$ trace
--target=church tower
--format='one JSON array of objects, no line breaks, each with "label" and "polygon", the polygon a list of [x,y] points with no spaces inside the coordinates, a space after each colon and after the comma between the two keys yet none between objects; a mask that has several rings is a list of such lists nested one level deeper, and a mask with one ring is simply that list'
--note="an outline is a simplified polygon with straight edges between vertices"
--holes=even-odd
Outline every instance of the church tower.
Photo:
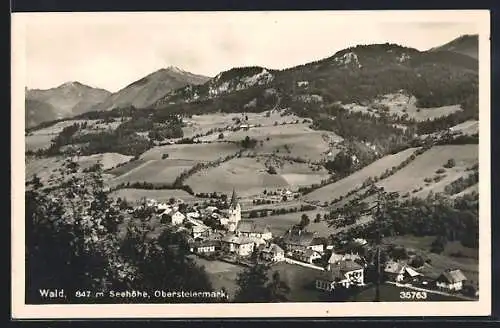
[{"label": "church tower", "polygon": [[229,213],[228,224],[229,231],[233,232],[235,231],[239,221],[241,220],[241,208],[237,198],[236,192],[235,191],[233,187],[233,189],[228,215]]}]

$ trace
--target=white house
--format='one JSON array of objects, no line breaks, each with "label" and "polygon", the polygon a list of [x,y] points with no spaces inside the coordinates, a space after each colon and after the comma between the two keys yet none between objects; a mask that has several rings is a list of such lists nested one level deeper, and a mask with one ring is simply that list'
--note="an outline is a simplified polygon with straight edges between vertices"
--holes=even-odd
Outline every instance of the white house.
[{"label": "white house", "polygon": [[208,241],[201,241],[195,242],[191,249],[192,252],[200,254],[209,254],[215,252],[217,247],[218,243],[214,241],[210,241],[206,240]]},{"label": "white house", "polygon": [[208,237],[210,233],[210,228],[206,226],[198,225],[194,225],[192,228],[192,237],[196,239],[197,238]]},{"label": "white house", "polygon": [[384,274],[386,278],[391,281],[398,282],[413,282],[422,277],[423,275],[408,265],[403,263],[392,261],[386,263],[384,270]]},{"label": "white house", "polygon": [[353,261],[340,261],[334,265],[328,270],[320,273],[316,281],[316,288],[320,290],[331,291],[339,287],[348,288],[352,286],[360,286],[364,285],[364,271],[362,266]]},{"label": "white house", "polygon": [[446,289],[450,291],[458,291],[463,288],[463,284],[467,279],[460,269],[456,269],[454,270],[448,269],[441,274],[436,280],[436,285],[437,287]]},{"label": "white house", "polygon": [[187,218],[196,218],[194,219],[200,218],[200,213],[198,212],[190,212],[186,214]]},{"label": "white house", "polygon": [[297,260],[307,263],[312,264],[314,260],[319,259],[323,256],[317,251],[311,249],[307,249],[305,250],[296,250],[292,251],[292,257]]},{"label": "white house", "polygon": [[165,203],[158,203],[156,206],[157,210],[162,211],[166,210],[166,209],[170,208],[170,205],[169,205]]},{"label": "white house", "polygon": [[271,261],[274,262],[278,262],[283,261],[285,257],[284,255],[284,251],[282,248],[275,244],[270,244],[262,249],[261,252],[261,257],[265,260]]},{"label": "white house", "polygon": [[318,238],[316,238],[314,233],[310,232],[303,231],[293,232],[290,229],[286,235],[285,235],[283,239],[285,246],[285,251],[292,252],[296,250],[301,250],[305,251],[306,249],[310,249],[318,252],[322,254],[324,251],[324,247],[322,241]]},{"label": "white house", "polygon": [[172,224],[175,225],[179,225],[183,223],[185,219],[185,215],[178,211],[177,211],[171,216]]},{"label": "white house", "polygon": [[237,225],[236,230],[236,235],[241,236],[248,237],[252,237],[265,240],[266,241],[272,239],[272,234],[269,226],[259,226],[250,220],[240,220]]},{"label": "white house", "polygon": [[332,253],[328,261],[327,271],[328,270],[329,270],[334,266],[339,263],[343,261],[355,261],[357,262],[362,260],[360,256],[356,253],[350,253],[340,254],[333,252]]},{"label": "white house", "polygon": [[240,237],[233,235],[226,235],[221,241],[221,245],[223,250],[227,252],[236,254],[240,256],[247,256],[251,255],[254,249],[255,244],[250,238],[244,237]]}]

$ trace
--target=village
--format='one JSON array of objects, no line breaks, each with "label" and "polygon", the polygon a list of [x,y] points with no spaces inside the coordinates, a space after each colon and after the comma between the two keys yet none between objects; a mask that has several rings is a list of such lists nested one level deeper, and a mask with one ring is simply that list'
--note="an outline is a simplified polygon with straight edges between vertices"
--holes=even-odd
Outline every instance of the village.
[{"label": "village", "polygon": [[224,210],[212,205],[198,206],[189,205],[178,199],[171,198],[167,203],[159,202],[153,199],[145,199],[142,204],[128,209],[128,213],[132,215],[137,211],[146,208],[150,209],[159,217],[162,224],[185,234],[190,254],[210,262],[220,261],[246,267],[261,264],[272,266],[282,263],[309,269],[317,293],[333,294],[337,290],[355,287],[362,289],[374,284],[373,272],[378,270],[382,283],[409,290],[473,300],[478,298],[478,290],[467,284],[468,279],[460,269],[453,268],[445,269],[438,277],[430,276],[419,270],[425,263],[418,264],[414,258],[400,259],[389,259],[379,268],[374,266],[373,258],[370,262],[365,255],[376,248],[360,236],[351,240],[343,240],[340,247],[297,225],[292,227],[283,235],[273,235],[270,224],[263,225],[242,217],[242,208],[234,188],[231,197],[227,201]]}]

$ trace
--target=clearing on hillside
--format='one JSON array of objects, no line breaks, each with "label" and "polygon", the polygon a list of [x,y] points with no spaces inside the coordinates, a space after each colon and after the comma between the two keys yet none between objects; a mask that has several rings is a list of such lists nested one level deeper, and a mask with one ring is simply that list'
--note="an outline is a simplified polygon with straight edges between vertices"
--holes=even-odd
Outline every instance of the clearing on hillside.
[{"label": "clearing on hillside", "polygon": [[[478,145],[470,144],[468,145],[453,145],[435,146],[419,156],[405,167],[398,171],[393,175],[385,179],[378,182],[377,185],[383,187],[388,191],[392,191],[399,192],[401,195],[408,192],[413,196],[424,197],[431,191],[435,193],[442,192],[447,185],[460,177],[469,175],[472,171],[466,171],[466,169],[478,163]],[[443,167],[449,159],[455,160],[455,166],[448,168]],[[412,192],[419,189],[421,186],[422,190],[416,192]]]},{"label": "clearing on hillside", "polygon": [[202,144],[180,144],[160,146],[155,147],[147,151],[141,155],[141,159],[150,160],[162,159],[163,154],[168,154],[168,159],[178,159],[200,161],[212,161],[226,156],[235,154],[240,148],[239,146],[233,143],[221,142],[220,143]]},{"label": "clearing on hillside", "polygon": [[416,103],[417,99],[413,96],[410,96],[403,93],[396,93],[394,94],[390,94],[384,95],[373,101],[370,105],[366,106],[355,104],[350,104],[344,105],[345,108],[354,111],[359,111],[364,113],[368,113],[379,116],[379,111],[383,111],[390,115],[395,114],[402,116],[407,114],[408,118],[412,118],[418,121],[423,121],[429,119],[434,119],[439,117],[448,115],[461,110],[460,105],[455,105],[432,108],[417,108]]},{"label": "clearing on hillside", "polygon": [[479,132],[479,121],[471,120],[470,120],[461,123],[450,128],[450,131],[455,132],[459,132],[465,135],[471,135],[478,134]]},{"label": "clearing on hillside", "polygon": [[346,194],[350,191],[361,186],[366,179],[369,178],[379,177],[384,171],[400,164],[412,155],[417,148],[409,148],[398,153],[386,156],[355,172],[345,178],[333,183],[320,188],[306,195],[304,198],[310,201],[318,201],[322,203],[326,201],[330,202],[335,199]]}]

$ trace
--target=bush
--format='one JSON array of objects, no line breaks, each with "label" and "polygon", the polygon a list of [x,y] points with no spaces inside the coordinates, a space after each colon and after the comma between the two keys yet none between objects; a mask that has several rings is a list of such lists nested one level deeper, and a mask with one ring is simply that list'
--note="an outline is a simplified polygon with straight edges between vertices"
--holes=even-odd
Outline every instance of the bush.
[{"label": "bush", "polygon": [[162,159],[166,159],[170,156],[169,155],[168,153],[164,153],[163,155],[162,153]]},{"label": "bush", "polygon": [[441,237],[437,237],[433,242],[431,245],[431,250],[429,250],[433,253],[439,254],[443,252],[446,244],[446,242],[445,238]]},{"label": "bush", "polygon": [[442,166],[445,168],[453,168],[456,164],[454,159],[450,159]]}]

